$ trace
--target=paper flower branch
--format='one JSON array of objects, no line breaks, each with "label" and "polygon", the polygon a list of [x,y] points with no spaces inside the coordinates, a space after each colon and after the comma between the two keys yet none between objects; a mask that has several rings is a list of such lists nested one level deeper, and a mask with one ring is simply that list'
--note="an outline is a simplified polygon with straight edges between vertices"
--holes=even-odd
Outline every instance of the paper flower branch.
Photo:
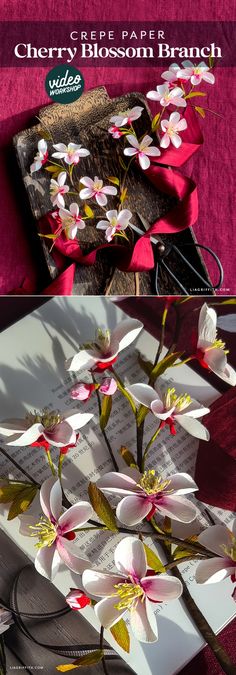
[{"label": "paper flower branch", "polygon": [[[236,373],[226,360],[225,346],[216,336],[217,317],[214,309],[204,304],[199,312],[199,335],[194,353],[178,353],[170,348],[167,356],[163,356],[164,329],[170,305],[174,302],[177,313],[183,300],[168,299],[163,313],[162,324],[162,342],[159,346],[154,364],[144,363],[145,372],[148,372],[148,384],[134,383],[125,386],[115,368],[122,351],[133,343],[142,329],[142,323],[135,319],[125,319],[113,331],[98,329],[96,336],[80,348],[65,364],[66,371],[79,373],[87,369],[89,381],[80,380],[71,387],[69,396],[81,406],[94,397],[94,406],[99,402],[100,426],[104,441],[115,468],[88,485],[88,499],[70,504],[64,492],[63,458],[78,441],[77,430],[93,422],[93,415],[76,409],[66,412],[44,410],[28,412],[25,420],[8,420],[0,423],[0,434],[5,437],[7,446],[26,446],[44,449],[52,474],[41,486],[28,480],[24,482],[2,478],[0,488],[0,502],[10,504],[9,519],[19,516],[21,534],[35,538],[35,565],[37,572],[52,580],[62,564],[83,577],[78,582],[78,589],[68,589],[67,602],[77,612],[91,604],[101,625],[101,645],[104,628],[111,631],[113,637],[124,650],[129,651],[129,631],[124,620],[129,615],[131,631],[139,641],[154,642],[159,637],[155,614],[156,603],[169,602],[181,596],[185,582],[176,571],[181,561],[197,560],[196,582],[202,584],[219,582],[228,576],[236,583],[236,538],[235,521],[231,531],[223,525],[208,526],[198,537],[179,538],[173,535],[171,522],[192,523],[199,514],[197,503],[191,497],[197,494],[198,487],[192,477],[186,473],[161,475],[158,465],[158,450],[153,456],[152,465],[146,465],[149,449],[154,448],[157,436],[162,444],[162,434],[178,435],[179,424],[191,435],[209,441],[209,433],[199,419],[210,411],[186,394],[176,393],[174,389],[167,387],[165,393],[157,393],[156,380],[170,368],[195,359],[232,385],[236,385]],[[137,455],[132,454],[129,448],[123,447],[120,452],[124,466],[120,470],[109,440],[109,421],[112,416],[113,396],[123,396],[123,407],[130,406],[137,429]],[[95,568],[80,545],[80,533],[88,530],[90,535],[99,531],[101,537],[123,535],[114,552],[114,572]],[[146,415],[153,415],[157,423],[156,430],[145,448],[142,443]],[[145,541],[147,537],[163,546],[164,554],[168,551],[167,562],[163,563]],[[41,518],[25,513],[40,489]],[[102,648],[89,654],[90,665],[106,658]],[[0,633],[10,624],[9,614],[2,612],[0,616]],[[81,657],[72,664],[58,666],[59,672],[82,666]],[[50,447],[58,448],[58,467],[51,460]],[[224,658],[218,644],[216,654],[222,666]],[[110,497],[116,501],[116,506],[110,504]]]},{"label": "paper flower branch", "polygon": [[[206,109],[192,104],[193,97],[204,97],[206,93],[194,88],[202,83],[213,84],[215,80],[210,67],[202,62],[197,66],[188,61],[184,61],[181,66],[174,64],[160,76],[166,81],[147,93],[147,98],[157,103],[160,109],[151,122],[150,128],[139,138],[136,131],[136,123],[143,113],[143,106],[137,106],[111,117],[108,132],[119,146],[119,168],[123,173],[122,177],[114,176],[107,176],[107,185],[98,175],[88,176],[83,174],[83,159],[91,154],[89,150],[74,142],[53,144],[53,153],[48,147],[45,138],[39,141],[36,155],[30,168],[31,174],[43,169],[52,174],[50,185],[50,199],[55,210],[51,214],[55,222],[55,230],[51,233],[40,233],[40,236],[52,239],[52,249],[57,238],[62,236],[70,240],[79,239],[79,232],[88,225],[104,231],[105,239],[108,243],[122,239],[124,244],[131,246],[133,241],[132,224],[132,212],[123,206],[128,196],[126,181],[131,165],[135,160],[143,171],[149,169],[151,162],[165,164],[165,150],[172,144],[177,151],[182,145],[182,134],[187,128],[186,110],[188,106],[192,107],[204,118]],[[167,110],[170,105],[170,113],[168,117]],[[115,152],[118,147],[114,146]]]}]

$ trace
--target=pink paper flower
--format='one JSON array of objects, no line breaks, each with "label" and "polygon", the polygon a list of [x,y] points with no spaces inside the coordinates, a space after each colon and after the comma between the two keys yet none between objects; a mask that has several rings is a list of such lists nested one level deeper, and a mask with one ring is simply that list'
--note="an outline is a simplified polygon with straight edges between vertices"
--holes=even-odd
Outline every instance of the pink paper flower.
[{"label": "pink paper flower", "polygon": [[191,476],[185,473],[178,473],[174,474],[165,480],[153,470],[145,471],[143,475],[136,468],[129,468],[124,474],[115,472],[110,472],[101,477],[97,482],[97,486],[103,491],[112,495],[124,496],[118,505],[116,511],[117,517],[121,522],[127,526],[132,526],[138,524],[145,518],[149,519],[157,512],[178,521],[187,523],[193,521],[197,514],[197,510],[195,506],[184,497],[182,495],[195,492],[198,488]]},{"label": "pink paper flower", "polygon": [[89,605],[91,605],[91,600],[84,592],[79,589],[71,589],[68,595],[67,595],[65,599],[70,608],[76,611],[80,610]]},{"label": "pink paper flower", "polygon": [[112,241],[112,240],[119,232],[123,232],[129,225],[132,214],[128,209],[124,209],[119,212],[119,214],[117,210],[111,210],[106,212],[107,220],[102,220],[98,222],[96,228],[98,229],[105,230],[105,237],[108,242]]},{"label": "pink paper flower", "polygon": [[116,327],[112,333],[108,330],[98,329],[96,334],[95,341],[90,343],[89,347],[81,348],[80,351],[71,358],[66,361],[66,369],[72,371],[95,368],[102,370],[110,367],[116,360],[120,352],[131,344],[136,339],[143,327],[143,324],[139,321],[135,319],[125,319]]},{"label": "pink paper flower", "polygon": [[85,223],[79,213],[79,207],[77,203],[72,203],[69,208],[69,210],[64,208],[60,208],[59,212],[59,216],[62,226],[62,227],[69,239],[75,239],[78,230],[81,230],[85,228]]},{"label": "pink paper flower", "polygon": [[65,203],[63,195],[67,193],[69,190],[69,186],[64,185],[66,180],[67,175],[66,172],[60,172],[57,180],[53,179],[51,179],[50,184],[50,196],[53,206],[64,207]]},{"label": "pink paper flower", "polygon": [[70,395],[72,399],[76,400],[85,401],[89,399],[95,389],[95,384],[91,383],[88,383],[80,382],[73,386],[73,387],[70,392]]},{"label": "pink paper flower", "polygon": [[113,138],[118,139],[123,135],[124,135],[123,132],[121,132],[117,126],[113,125],[114,126],[109,127],[108,131],[112,136]]},{"label": "pink paper flower", "polygon": [[164,148],[169,147],[171,141],[175,148],[179,148],[182,143],[182,139],[179,135],[179,132],[185,130],[187,127],[187,123],[185,119],[180,117],[180,115],[177,111],[170,114],[169,120],[165,119],[161,120],[161,127],[164,134],[160,142],[160,146]]},{"label": "pink paper flower", "polygon": [[74,540],[76,536],[75,530],[86,524],[92,515],[92,508],[88,501],[80,501],[72,505],[69,509],[62,513],[62,492],[60,482],[53,477],[49,477],[43,484],[40,491],[40,503],[44,516],[36,524],[34,516],[21,516],[20,521],[20,531],[22,535],[37,537],[39,541],[35,546],[38,550],[35,561],[35,568],[42,575],[50,579],[53,579],[58,570],[61,561],[71,570],[80,575],[89,565],[89,560],[82,556]]},{"label": "pink paper flower", "polygon": [[41,139],[38,143],[38,151],[35,157],[34,158],[34,162],[31,164],[30,169],[31,174],[36,171],[37,171],[47,162],[48,156],[47,144],[45,140]]},{"label": "pink paper flower", "polygon": [[87,199],[94,198],[101,207],[107,204],[107,199],[106,194],[111,195],[117,195],[117,188],[112,186],[103,186],[103,181],[96,176],[93,181],[90,177],[84,177],[80,178],[80,183],[86,186],[85,188],[80,191],[79,195],[81,199]]},{"label": "pink paper flower", "polygon": [[236,384],[236,372],[227,362],[227,350],[225,350],[225,344],[221,339],[217,339],[217,316],[215,310],[204,303],[199,314],[197,352],[192,356],[198,359],[201,365],[213,372],[229,384],[235,386]]},{"label": "pink paper flower", "polygon": [[13,419],[5,420],[0,423],[0,434],[8,438],[7,445],[25,447],[37,441],[41,436],[53,446],[58,447],[62,447],[76,442],[76,430],[80,429],[92,419],[93,415],[88,413],[79,413],[76,409],[67,411],[64,413],[57,411],[51,411],[44,409],[44,411],[28,413],[25,419]]},{"label": "pink paper flower", "polygon": [[81,157],[85,157],[91,154],[89,151],[81,146],[71,142],[67,147],[64,143],[60,143],[53,145],[57,152],[53,153],[51,156],[59,159],[63,159],[68,165],[75,165],[79,163]]},{"label": "pink paper flower", "polygon": [[200,84],[202,80],[206,81],[208,83],[214,84],[215,80],[213,73],[209,72],[210,68],[203,62],[195,66],[190,60],[186,60],[181,63],[184,67],[183,69],[179,69],[178,74],[178,78],[186,80],[190,79],[191,85],[195,86]]},{"label": "pink paper flower", "polygon": [[197,418],[204,416],[210,412],[209,408],[205,408],[187,394],[183,394],[177,395],[174,388],[169,388],[163,397],[152,387],[146,384],[141,383],[139,384],[130,385],[126,388],[136,402],[145,406],[150,409],[153,414],[160,420],[161,427],[168,425],[172,435],[176,435],[176,423],[185,429],[188,433],[197,438],[208,441],[210,437],[208,430],[201,424]]},{"label": "pink paper flower", "polygon": [[183,90],[179,87],[170,88],[169,84],[166,82],[165,84],[157,86],[155,91],[149,91],[146,96],[152,100],[159,101],[161,106],[166,107],[171,104],[180,107],[186,107],[186,100],[183,98],[184,94]]},{"label": "pink paper flower", "polygon": [[156,602],[166,602],[179,598],[182,593],[182,585],[180,581],[172,576],[163,574],[157,575],[153,573],[148,574],[146,556],[143,543],[133,536],[124,538],[117,546],[114,553],[115,563],[118,573],[110,573],[93,570],[85,570],[82,579],[84,587],[89,594],[102,598],[95,606],[94,610],[99,621],[104,628],[110,628],[114,625],[129,611],[131,628],[136,639],[142,642],[155,642],[158,638],[157,626],[154,611]]},{"label": "pink paper flower", "polygon": [[125,112],[121,113],[110,118],[110,122],[114,124],[117,128],[122,127],[128,125],[132,125],[133,122],[141,116],[143,109],[143,107],[139,106],[135,106],[134,108],[126,110]]},{"label": "pink paper flower", "polygon": [[99,390],[101,394],[109,396],[113,395],[117,390],[117,384],[115,379],[107,377],[106,379],[105,377],[100,385]]},{"label": "pink paper flower", "polygon": [[138,160],[141,167],[144,170],[148,169],[150,165],[150,161],[149,157],[156,156],[160,156],[160,150],[156,147],[151,145],[152,139],[149,135],[145,135],[143,139],[139,142],[136,136],[128,134],[126,137],[128,141],[132,147],[130,149],[129,147],[124,149],[124,154],[127,156],[133,156],[137,155]]},{"label": "pink paper flower", "polygon": [[168,70],[163,72],[161,75],[162,78],[168,82],[172,83],[178,79],[178,75],[177,74],[180,69],[180,67],[175,63],[174,63],[170,65]]},{"label": "pink paper flower", "polygon": [[230,530],[225,526],[220,524],[209,527],[198,536],[199,543],[217,555],[216,556],[202,561],[198,564],[195,576],[197,583],[205,584],[218,582],[230,576],[234,583],[236,580],[236,519],[234,519]]}]

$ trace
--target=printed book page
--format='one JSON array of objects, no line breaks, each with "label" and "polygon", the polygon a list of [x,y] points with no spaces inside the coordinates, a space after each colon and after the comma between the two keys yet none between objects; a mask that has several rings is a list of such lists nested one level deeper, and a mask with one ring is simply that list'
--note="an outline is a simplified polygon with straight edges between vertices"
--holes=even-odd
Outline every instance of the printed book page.
[{"label": "printed book page", "polygon": [[[106,298],[86,298],[73,297],[53,299],[0,334],[0,386],[1,418],[14,417],[24,417],[29,410],[47,407],[64,410],[75,407],[68,394],[74,381],[90,378],[86,372],[75,376],[65,371],[64,362],[77,351],[80,344],[94,338],[96,327],[108,327],[112,330],[126,316],[123,311]],[[152,645],[139,644],[131,636],[131,650],[129,656],[120,650],[107,630],[106,638],[128,663],[137,675],[152,675],[157,664],[161,675],[174,675],[203,647],[203,640],[191,620],[182,600],[177,600],[168,604],[162,603],[157,610],[159,641]],[[63,482],[68,498],[74,501],[87,498],[88,480],[96,481],[100,475],[113,469],[102,435],[99,429],[96,397],[92,398],[87,403],[77,403],[82,412],[92,412],[94,416],[91,422],[82,429],[77,446],[70,450],[64,461],[63,470]],[[178,434],[172,438],[165,428],[150,450],[148,465],[157,469],[165,477],[176,471],[186,471],[193,475],[198,445],[198,440],[186,433],[182,428],[178,428]],[[217,604],[215,600],[215,586],[201,587],[194,582],[195,561],[181,564],[180,568],[195,600],[215,632],[219,632],[236,614],[235,604],[231,597],[231,584],[228,579],[217,585]],[[136,433],[133,414],[118,391],[113,398],[113,409],[107,428],[107,433],[121,470],[125,466],[119,454],[120,445],[126,445],[135,455],[136,449]],[[137,364],[135,352],[139,351],[150,360],[154,359],[158,342],[144,330],[137,341],[121,353],[115,368],[126,384],[148,380]],[[162,377],[161,388],[169,382],[180,392],[187,392],[202,403],[211,404],[220,394],[202,378],[193,372],[187,365],[168,370],[168,375]],[[99,534],[81,533],[77,539],[81,549],[99,569],[113,570],[113,551],[122,535]],[[41,483],[50,475],[44,452],[38,448],[10,448],[0,441],[10,457],[16,460],[36,480]],[[6,521],[7,509],[2,505],[0,515],[0,525],[33,562],[35,555],[35,541],[19,534],[19,520]],[[62,566],[53,583],[65,596],[71,587],[81,586],[80,577]],[[196,523],[176,528],[175,533],[179,536],[187,536],[208,523],[204,504],[198,503],[200,511]],[[0,475],[25,479],[4,456],[0,454]],[[233,516],[229,512],[214,508],[209,508],[214,520],[230,524]],[[145,427],[145,446],[157,427],[155,418],[148,414]],[[80,613],[99,630],[98,622],[91,607]],[[40,515],[39,501],[37,497],[30,512]],[[58,449],[51,454],[55,463],[58,456]],[[169,644],[178,645],[178,649],[169,649]]]}]

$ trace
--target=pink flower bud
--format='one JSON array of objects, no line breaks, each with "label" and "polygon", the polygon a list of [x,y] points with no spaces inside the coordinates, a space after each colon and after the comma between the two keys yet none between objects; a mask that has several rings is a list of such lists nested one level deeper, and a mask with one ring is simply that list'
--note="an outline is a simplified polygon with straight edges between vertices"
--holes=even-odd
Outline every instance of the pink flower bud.
[{"label": "pink flower bud", "polygon": [[91,396],[91,395],[95,388],[95,386],[96,385],[87,383],[79,382],[72,388],[70,394],[72,399],[83,401],[84,401],[88,400]]},{"label": "pink flower bud", "polygon": [[108,396],[111,395],[112,395],[116,392],[117,388],[117,386],[116,382],[114,378],[104,378],[99,388],[100,393],[101,393]]},{"label": "pink flower bud", "polygon": [[88,605],[91,605],[91,599],[79,589],[71,589],[70,593],[66,596],[66,601],[70,608],[74,610],[78,610],[82,609]]}]

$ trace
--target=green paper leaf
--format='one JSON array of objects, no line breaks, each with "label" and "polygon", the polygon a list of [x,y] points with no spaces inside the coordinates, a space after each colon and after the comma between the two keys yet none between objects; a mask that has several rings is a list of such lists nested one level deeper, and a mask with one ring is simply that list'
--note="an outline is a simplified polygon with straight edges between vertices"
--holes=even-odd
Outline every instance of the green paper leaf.
[{"label": "green paper leaf", "polygon": [[0,487],[0,503],[9,503],[13,501],[17,495],[21,493],[25,488],[26,487],[24,483],[22,484],[8,484]]},{"label": "green paper leaf", "polygon": [[225,305],[236,304],[236,298],[230,298],[228,299],[223,301],[218,304],[222,305]]},{"label": "green paper leaf", "polygon": [[95,483],[90,482],[88,488],[88,492],[91,504],[94,510],[100,519],[106,526],[110,530],[117,532],[118,530],[116,523],[116,519],[112,509],[106,497],[96,485]]},{"label": "green paper leaf", "polygon": [[100,427],[102,431],[105,429],[109,420],[110,415],[112,407],[112,396],[110,395],[105,395],[102,397],[101,404]]},{"label": "green paper leaf", "polygon": [[160,116],[160,113],[158,113],[152,120],[151,129],[153,132],[157,129]]},{"label": "green paper leaf", "polygon": [[128,466],[138,468],[134,457],[132,453],[124,446],[121,446],[120,451],[120,453],[125,462]]},{"label": "green paper leaf", "polygon": [[198,538],[196,535],[192,535],[194,536],[188,538],[183,541],[183,545],[185,542],[186,546],[186,549],[185,547],[180,545],[175,548],[174,553],[174,560],[181,560],[181,558],[189,557],[193,557],[193,551],[190,551],[186,550],[188,544],[195,543],[197,542]]},{"label": "green paper leaf", "polygon": [[94,216],[94,212],[90,206],[86,204],[84,206],[84,211],[87,217],[89,218],[93,218]]},{"label": "green paper leaf", "polygon": [[89,654],[82,656],[74,661],[73,663],[69,664],[62,665],[56,666],[56,669],[61,672],[67,672],[71,670],[90,666],[95,665],[101,661],[104,655],[104,654],[103,650],[97,650]]},{"label": "green paper leaf", "polygon": [[203,97],[207,95],[206,94],[205,92],[197,91],[193,91],[195,92],[190,92],[190,93],[186,95],[185,99],[194,98],[192,97],[201,96]]},{"label": "green paper leaf", "polygon": [[58,170],[58,174],[59,173],[63,171],[63,167],[59,167],[61,168],[54,166],[56,165],[50,165],[46,167],[44,167],[46,171],[50,172],[51,173],[56,173]]},{"label": "green paper leaf", "polygon": [[162,563],[161,561],[151,548],[144,544],[145,551],[147,560],[147,563],[148,567],[159,573],[163,573],[165,572],[165,568]]},{"label": "green paper leaf", "polygon": [[114,176],[108,176],[108,180],[112,183],[119,186],[120,185],[120,181],[119,181],[118,177]]},{"label": "green paper leaf", "polygon": [[122,168],[126,171],[126,166],[124,162],[121,158],[120,156],[119,158],[119,162]]},{"label": "green paper leaf", "polygon": [[122,190],[120,197],[120,201],[121,205],[125,200],[127,195],[127,188],[123,189],[125,190]]},{"label": "green paper leaf", "polygon": [[203,108],[198,106],[195,106],[195,109],[202,118],[205,118],[205,112]]},{"label": "green paper leaf", "polygon": [[110,631],[113,637],[117,643],[122,649],[128,653],[130,652],[130,638],[128,630],[125,621],[121,618],[115,625],[111,627]]},{"label": "green paper leaf", "polygon": [[151,373],[152,382],[153,381],[154,381],[160,376],[170,367],[183,355],[183,352],[174,352],[165,357],[160,361],[157,364],[153,369]]},{"label": "green paper leaf", "polygon": [[19,515],[23,513],[28,509],[35,497],[38,489],[37,486],[29,486],[20,492],[15,498],[9,510],[8,517],[8,521],[12,520]]},{"label": "green paper leaf", "polygon": [[46,234],[38,233],[38,236],[44,238],[52,239],[52,240],[56,239],[58,235],[54,234]]}]

